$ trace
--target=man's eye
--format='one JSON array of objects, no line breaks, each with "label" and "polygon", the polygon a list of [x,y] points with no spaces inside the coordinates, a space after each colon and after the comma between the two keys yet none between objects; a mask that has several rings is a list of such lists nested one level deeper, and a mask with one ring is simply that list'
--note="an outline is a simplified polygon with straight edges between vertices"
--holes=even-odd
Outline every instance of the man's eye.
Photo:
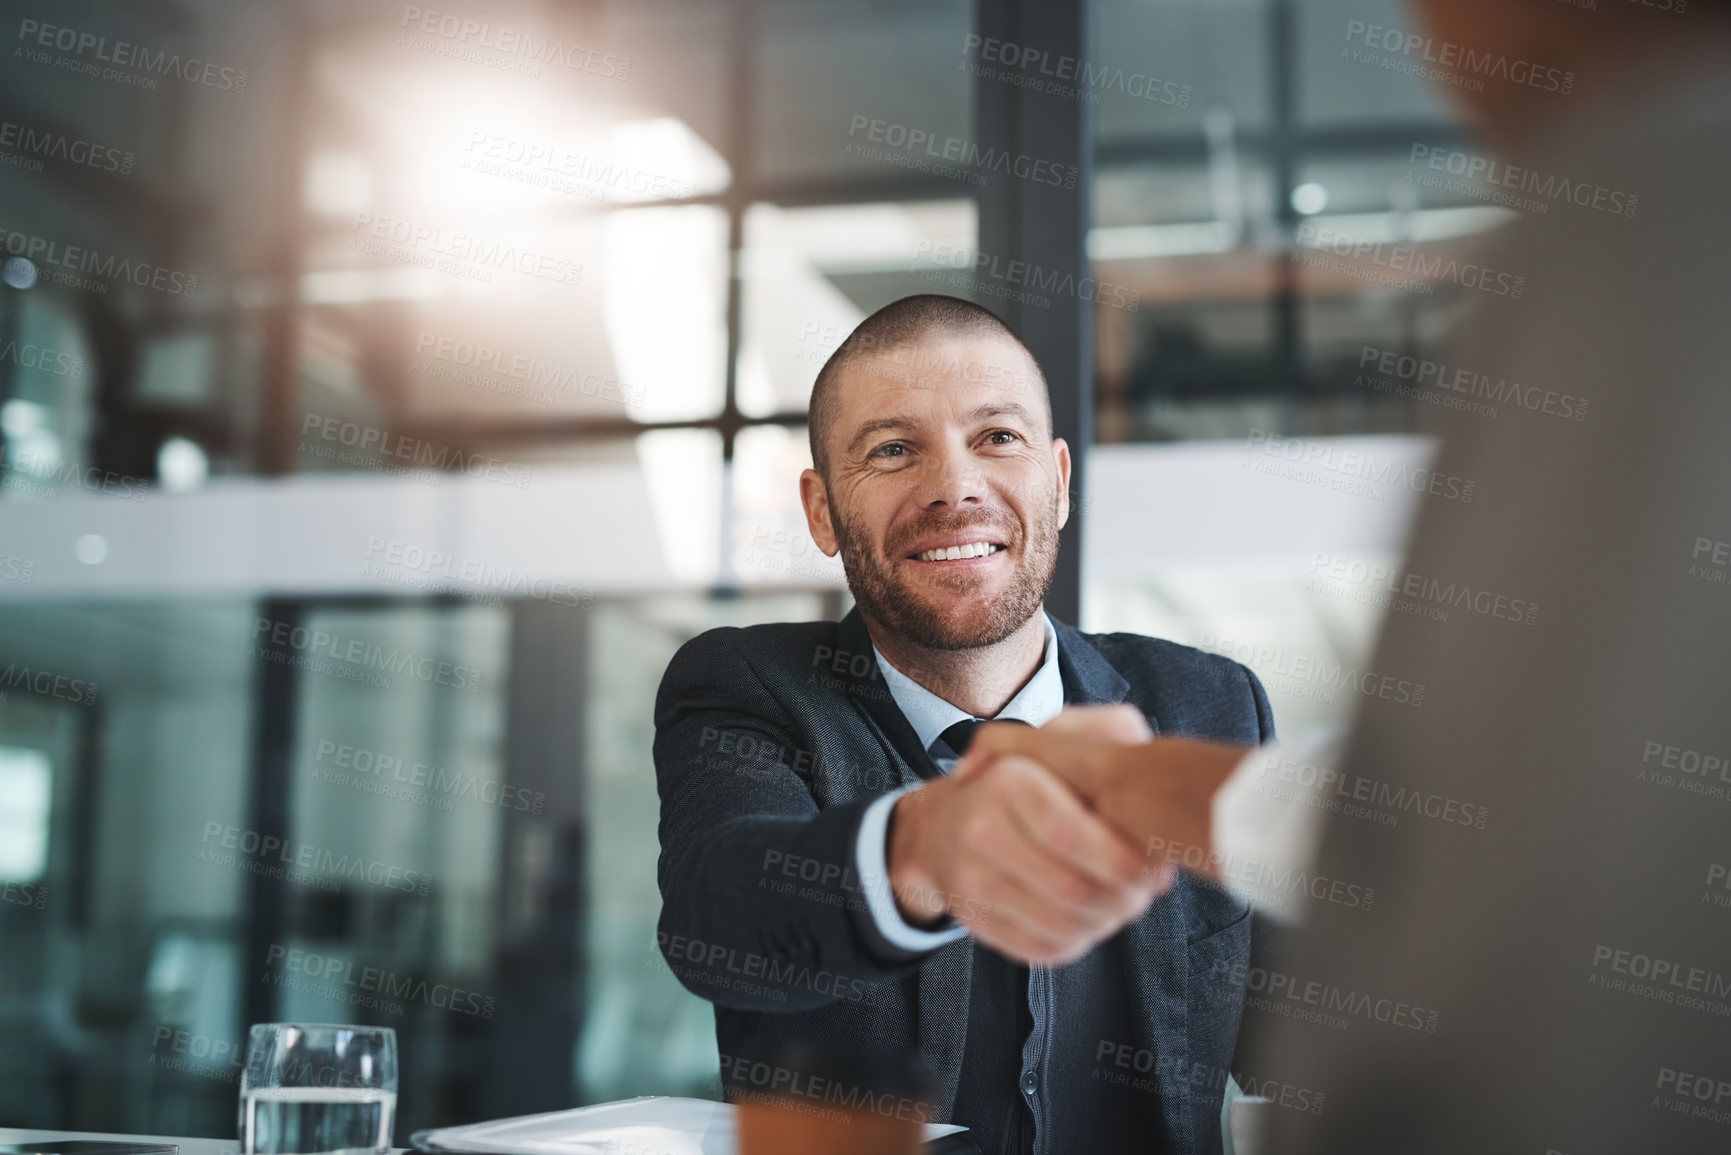
[{"label": "man's eye", "polygon": [[995,430],[988,434],[988,440],[995,444],[1008,444],[1016,440],[1019,440],[1019,436],[1013,432],[1008,430]]},{"label": "man's eye", "polygon": [[898,457],[905,454],[906,447],[899,443],[891,443],[875,449],[870,456],[877,457]]}]

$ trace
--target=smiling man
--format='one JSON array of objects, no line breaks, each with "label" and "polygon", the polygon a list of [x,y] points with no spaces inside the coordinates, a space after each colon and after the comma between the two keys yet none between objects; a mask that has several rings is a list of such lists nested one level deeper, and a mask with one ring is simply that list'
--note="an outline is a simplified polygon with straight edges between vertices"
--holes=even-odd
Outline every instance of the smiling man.
[{"label": "smiling man", "polygon": [[885,1043],[923,1059],[933,1078],[932,1100],[914,1113],[965,1125],[981,1152],[1205,1152],[1219,1149],[1219,1103],[1236,1036],[1251,929],[1247,906],[1198,878],[1163,871],[1039,762],[1008,756],[965,778],[948,776],[980,720],[1052,724],[1065,706],[1124,702],[1134,707],[1054,724],[1111,728],[1125,741],[1164,733],[1254,746],[1273,737],[1268,701],[1254,675],[1234,662],[1162,640],[1123,634],[1084,635],[1043,612],[1069,507],[1070,454],[1054,433],[1044,377],[1025,345],[990,311],[954,298],[926,294],[897,301],[865,319],[819,372],[809,411],[813,465],[799,485],[813,541],[842,560],[857,606],[843,620],[714,630],[687,642],[669,665],[657,698],[655,756],[661,800],[660,950],[683,985],[715,1003],[724,1090],[735,1100],[759,1092],[850,1097],[848,1087],[814,1082],[793,1056],[834,1056]]}]

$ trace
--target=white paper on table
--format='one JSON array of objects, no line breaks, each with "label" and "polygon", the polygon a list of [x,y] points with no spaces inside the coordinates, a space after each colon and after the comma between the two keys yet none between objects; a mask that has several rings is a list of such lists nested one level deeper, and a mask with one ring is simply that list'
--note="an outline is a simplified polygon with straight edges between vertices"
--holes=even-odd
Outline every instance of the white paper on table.
[{"label": "white paper on table", "polygon": [[[471,1153],[475,1155],[619,1155],[623,1152],[644,1152],[653,1155],[736,1155],[736,1111],[732,1105],[703,1099],[659,1096],[648,1096],[585,1107],[440,1129],[416,1136],[417,1145],[429,1150]],[[923,1138],[927,1142],[967,1129],[954,1124],[925,1124]]]}]

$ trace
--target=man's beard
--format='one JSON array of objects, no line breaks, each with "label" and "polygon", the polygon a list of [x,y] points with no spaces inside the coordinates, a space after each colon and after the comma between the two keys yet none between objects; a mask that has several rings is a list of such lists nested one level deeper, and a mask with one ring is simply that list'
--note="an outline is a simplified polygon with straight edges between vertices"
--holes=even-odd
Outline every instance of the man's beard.
[{"label": "man's beard", "polygon": [[[862,612],[878,624],[918,646],[940,650],[963,650],[993,645],[1009,637],[1039,610],[1051,585],[1056,565],[1059,541],[1056,496],[1047,515],[1035,518],[1025,540],[1014,522],[1002,523],[985,510],[969,516],[950,515],[925,518],[894,536],[909,545],[927,536],[985,527],[1004,534],[1003,543],[1018,560],[1008,589],[989,604],[963,598],[958,608],[944,609],[924,601],[920,595],[895,579],[884,559],[872,548],[870,532],[836,509],[834,527],[850,590]],[[957,575],[963,583],[971,581],[965,572]]]}]

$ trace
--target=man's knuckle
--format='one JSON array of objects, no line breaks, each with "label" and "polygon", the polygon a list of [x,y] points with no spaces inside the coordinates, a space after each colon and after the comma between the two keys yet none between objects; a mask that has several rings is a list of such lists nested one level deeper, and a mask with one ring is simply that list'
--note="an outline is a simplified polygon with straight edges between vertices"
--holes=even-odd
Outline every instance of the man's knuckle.
[{"label": "man's knuckle", "polygon": [[1095,888],[1083,879],[1076,878],[1060,879],[1055,888],[1057,899],[1071,911],[1079,911],[1099,901]]},{"label": "man's knuckle", "polygon": [[973,851],[984,851],[997,846],[997,840],[1001,835],[1002,825],[994,815],[983,809],[972,811],[959,823],[958,839],[963,846]]}]

